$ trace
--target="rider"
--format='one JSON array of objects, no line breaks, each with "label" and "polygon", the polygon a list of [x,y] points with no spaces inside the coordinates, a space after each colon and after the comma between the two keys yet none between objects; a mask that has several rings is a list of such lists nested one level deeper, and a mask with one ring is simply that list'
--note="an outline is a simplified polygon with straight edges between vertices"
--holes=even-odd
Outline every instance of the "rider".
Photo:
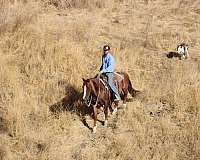
[{"label": "rider", "polygon": [[115,101],[117,101],[121,100],[118,90],[114,84],[113,81],[114,76],[115,64],[115,60],[114,58],[109,51],[110,51],[110,47],[109,45],[105,45],[103,48],[102,63],[100,70],[99,76],[100,74],[104,74],[106,75],[108,79],[108,83],[110,87],[114,93],[115,95],[115,99],[116,97]]}]

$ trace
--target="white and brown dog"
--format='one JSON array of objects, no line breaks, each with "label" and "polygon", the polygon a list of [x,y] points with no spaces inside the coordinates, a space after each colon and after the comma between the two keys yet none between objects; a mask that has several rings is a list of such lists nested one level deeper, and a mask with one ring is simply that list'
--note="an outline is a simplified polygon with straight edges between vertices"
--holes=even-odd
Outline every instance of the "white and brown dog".
[{"label": "white and brown dog", "polygon": [[189,56],[188,49],[188,45],[184,43],[182,43],[178,45],[177,48],[177,52],[179,55],[181,60],[182,59],[187,59]]}]

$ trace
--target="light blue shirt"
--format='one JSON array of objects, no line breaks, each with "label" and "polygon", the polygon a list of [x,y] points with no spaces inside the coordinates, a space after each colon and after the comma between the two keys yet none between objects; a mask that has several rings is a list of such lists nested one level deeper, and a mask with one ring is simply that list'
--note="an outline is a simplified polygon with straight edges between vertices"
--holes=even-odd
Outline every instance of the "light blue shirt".
[{"label": "light blue shirt", "polygon": [[114,72],[115,68],[115,60],[113,56],[109,53],[107,54],[102,56],[102,65],[100,69],[101,72],[104,73],[110,72]]}]

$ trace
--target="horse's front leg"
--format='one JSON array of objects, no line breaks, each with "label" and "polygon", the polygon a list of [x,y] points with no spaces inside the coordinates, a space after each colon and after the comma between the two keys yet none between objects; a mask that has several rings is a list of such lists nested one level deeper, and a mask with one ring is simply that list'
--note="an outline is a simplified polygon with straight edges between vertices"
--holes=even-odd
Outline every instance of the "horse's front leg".
[{"label": "horse's front leg", "polygon": [[97,106],[95,105],[93,105],[94,118],[94,122],[93,133],[96,133],[97,125]]}]

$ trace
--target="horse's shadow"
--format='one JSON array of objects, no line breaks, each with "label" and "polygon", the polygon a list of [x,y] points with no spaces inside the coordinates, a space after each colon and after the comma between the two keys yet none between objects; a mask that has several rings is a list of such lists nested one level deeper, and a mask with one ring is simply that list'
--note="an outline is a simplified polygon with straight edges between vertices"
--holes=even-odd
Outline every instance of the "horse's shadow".
[{"label": "horse's shadow", "polygon": [[[59,101],[50,106],[49,105],[49,109],[50,113],[56,117],[59,117],[60,114],[64,112],[69,112],[73,114],[75,114],[79,116],[80,120],[83,124],[86,127],[90,130],[92,131],[92,129],[88,124],[86,121],[86,115],[88,115],[92,118],[94,118],[93,115],[93,108],[91,107],[89,107],[83,103],[82,98],[82,92],[75,87],[69,84],[64,83],[64,85],[62,85],[65,89],[65,96]],[[129,98],[128,100],[127,98],[127,102],[132,102],[133,100],[133,98]],[[102,125],[104,125],[104,121],[98,120]]]},{"label": "horse's shadow", "polygon": [[85,115],[92,115],[92,109],[91,107],[87,107],[82,101],[82,93],[77,89],[73,86],[69,84],[68,84],[64,86],[65,88],[65,97],[61,99],[61,100],[50,106],[49,105],[49,109],[50,113],[56,117],[59,117],[60,114],[64,112],[69,112],[78,115],[81,121],[88,129],[92,130],[92,129],[87,123],[85,117]]},{"label": "horse's shadow", "polygon": [[76,112],[75,104],[76,106],[78,102],[79,104],[79,98],[81,94],[76,88],[71,85],[66,85],[65,88],[65,97],[63,98],[58,102],[57,102],[49,107],[49,110],[52,114],[57,115],[62,112],[67,111],[72,112]]}]

